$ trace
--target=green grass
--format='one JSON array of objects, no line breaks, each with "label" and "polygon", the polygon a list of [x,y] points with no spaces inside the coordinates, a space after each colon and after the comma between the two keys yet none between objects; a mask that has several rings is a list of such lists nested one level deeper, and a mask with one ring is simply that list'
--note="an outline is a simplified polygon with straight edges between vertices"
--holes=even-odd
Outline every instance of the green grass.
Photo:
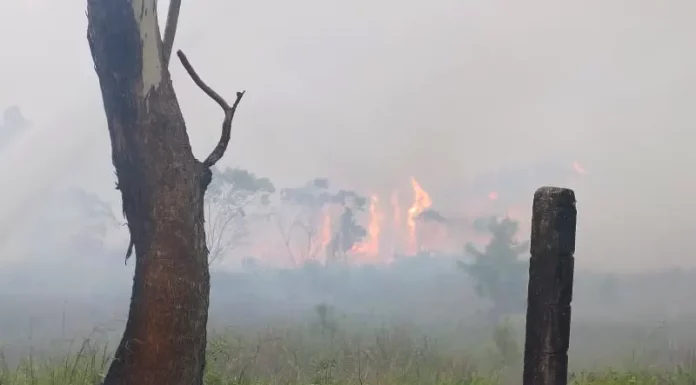
[{"label": "green grass", "polygon": [[609,370],[603,373],[583,373],[572,378],[572,383],[579,385],[653,385],[691,385],[696,384],[696,374],[684,372],[677,368],[673,371],[650,372],[648,371],[616,372]]},{"label": "green grass", "polygon": [[[208,385],[454,385],[508,385],[521,383],[521,349],[508,325],[502,325],[491,333],[490,346],[455,349],[405,328],[389,327],[351,332],[337,328],[335,324],[325,322],[314,325],[291,326],[284,329],[269,328],[252,334],[233,331],[213,334],[209,343],[205,380]],[[11,365],[0,355],[0,385],[98,385],[108,369],[111,350],[96,342],[86,340],[65,354],[31,354],[17,364]],[[696,371],[689,365],[678,365],[672,368],[650,366],[641,362],[642,368],[628,365],[625,371],[613,371],[608,368],[571,374],[571,383],[579,385],[618,385],[622,384],[643,385],[696,385]],[[629,356],[636,352],[627,352]]]}]

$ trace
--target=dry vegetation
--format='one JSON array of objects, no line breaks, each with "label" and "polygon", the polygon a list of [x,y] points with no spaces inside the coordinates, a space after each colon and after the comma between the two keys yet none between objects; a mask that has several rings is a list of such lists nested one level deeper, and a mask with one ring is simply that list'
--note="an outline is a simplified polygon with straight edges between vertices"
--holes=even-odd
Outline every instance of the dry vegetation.
[{"label": "dry vegetation", "polygon": [[[283,328],[267,328],[260,331],[244,333],[233,330],[212,334],[208,350],[208,362],[205,380],[207,385],[268,384],[314,384],[318,385],[339,384],[404,384],[423,385],[468,384],[515,384],[520,382],[521,348],[519,334],[506,324],[495,329],[490,336],[490,346],[474,346],[470,349],[453,349],[443,341],[427,337],[406,327],[386,326],[381,328],[347,331],[331,322],[317,322]],[[4,361],[0,367],[0,385],[79,385],[100,383],[108,366],[110,349],[92,339],[73,346],[70,354],[29,355],[18,364],[11,365]],[[571,374],[573,384],[696,384],[696,370],[693,350],[657,345],[626,352],[626,363],[621,369],[599,368],[591,372],[579,371]],[[669,357],[668,361],[647,362],[657,351],[662,358]]]},{"label": "dry vegetation", "polygon": [[[206,378],[206,385],[260,384],[348,384],[363,385],[394,384],[520,384],[524,316],[520,314],[494,330],[485,325],[485,318],[477,318],[476,308],[486,303],[475,296],[465,273],[432,263],[418,264],[416,260],[384,270],[351,270],[351,275],[328,270],[314,277],[306,270],[242,272],[234,274],[216,274],[211,312]],[[696,311],[688,297],[696,272],[619,277],[615,301],[601,302],[608,296],[601,284],[606,277],[579,273],[570,355],[574,384],[696,384],[695,335]],[[39,301],[39,294],[21,296],[11,290],[12,280],[0,285],[6,296],[0,298],[0,350],[5,354],[0,365],[0,385],[66,385],[97,384],[102,379],[122,327],[121,321],[108,322],[111,316],[122,319],[127,306],[126,293],[109,292],[66,304],[51,297]],[[59,341],[59,337],[88,336],[87,340]],[[679,309],[660,307],[668,297]],[[314,306],[329,298],[334,306]]]}]

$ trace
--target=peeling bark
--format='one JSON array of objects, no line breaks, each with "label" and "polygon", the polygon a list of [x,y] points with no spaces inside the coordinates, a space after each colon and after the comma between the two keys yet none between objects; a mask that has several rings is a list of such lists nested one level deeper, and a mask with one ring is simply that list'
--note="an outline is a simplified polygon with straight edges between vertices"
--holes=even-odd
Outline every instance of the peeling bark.
[{"label": "peeling bark", "polygon": [[88,39],[101,89],[112,146],[112,158],[135,253],[136,263],[128,321],[113,361],[104,381],[105,385],[200,385],[205,365],[206,333],[210,284],[204,228],[204,194],[210,179],[210,168],[194,158],[184,122],[167,66],[163,64],[163,48],[158,26],[155,0],[88,0]]}]

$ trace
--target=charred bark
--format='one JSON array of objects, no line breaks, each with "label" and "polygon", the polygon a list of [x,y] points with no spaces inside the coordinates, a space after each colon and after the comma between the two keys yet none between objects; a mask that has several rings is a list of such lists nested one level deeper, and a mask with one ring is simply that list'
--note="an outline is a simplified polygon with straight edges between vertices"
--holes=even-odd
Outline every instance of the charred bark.
[{"label": "charred bark", "polygon": [[[156,385],[202,385],[205,357],[210,282],[204,228],[204,195],[211,178],[210,168],[215,162],[201,162],[194,158],[183,118],[164,57],[171,48],[163,46],[158,25],[155,0],[88,0],[88,39],[100,85],[112,146],[112,158],[135,253],[136,264],[128,319],[123,336],[103,384]],[[216,148],[214,160],[219,160],[226,147],[234,109],[224,104],[225,122],[223,126],[222,149]],[[189,64],[188,73],[195,74]]]}]

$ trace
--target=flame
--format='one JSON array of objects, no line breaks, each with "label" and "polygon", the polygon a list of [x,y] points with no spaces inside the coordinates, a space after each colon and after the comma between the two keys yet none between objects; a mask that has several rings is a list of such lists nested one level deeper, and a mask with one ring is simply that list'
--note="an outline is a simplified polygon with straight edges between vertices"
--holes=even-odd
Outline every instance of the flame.
[{"label": "flame", "polygon": [[[349,263],[356,265],[367,263],[372,264],[392,264],[402,257],[411,256],[424,252],[432,253],[433,256],[446,256],[461,252],[462,245],[468,242],[484,245],[490,240],[490,234],[484,229],[479,229],[476,223],[476,219],[492,216],[499,218],[509,217],[520,222],[520,234],[529,233],[528,220],[530,214],[528,205],[515,203],[515,195],[492,189],[483,194],[475,193],[476,197],[467,194],[465,200],[455,208],[449,207],[444,211],[442,221],[433,216],[426,220],[419,220],[420,215],[433,206],[433,200],[416,179],[412,176],[410,180],[413,197],[410,207],[404,201],[404,191],[395,189],[384,195],[370,194],[368,215],[361,216],[359,223],[367,228],[367,233],[363,240],[352,247],[346,256]],[[303,248],[304,254],[297,252],[291,253],[294,258],[300,259],[315,258],[319,260],[329,257],[331,243],[337,224],[333,222],[339,215],[338,211],[341,207],[329,204],[313,216],[314,228],[310,251]],[[282,238],[271,247],[267,246],[268,251],[256,246],[252,254],[266,261],[276,259],[286,244]],[[578,161],[572,163],[573,172],[577,174],[588,174],[588,172]],[[301,233],[293,243],[304,241]],[[267,245],[263,240],[258,240],[257,246]],[[286,260],[280,262],[287,264]]]},{"label": "flame", "polygon": [[380,248],[381,223],[384,218],[379,209],[379,199],[376,194],[372,194],[370,199],[369,214],[368,235],[365,241],[355,245],[352,249],[353,252],[367,256],[373,259],[379,256]]},{"label": "flame", "polygon": [[421,213],[432,205],[432,201],[429,195],[421,186],[415,178],[411,176],[411,183],[414,195],[414,200],[412,205],[408,210],[408,215],[407,224],[409,233],[408,246],[408,250],[411,255],[416,254],[419,250],[416,228],[416,219]]},{"label": "flame", "polygon": [[588,174],[588,172],[584,167],[579,161],[574,161],[572,164],[574,171],[580,174]]},{"label": "flame", "polygon": [[391,236],[391,254],[395,254],[400,251],[398,248],[402,239],[401,237],[402,233],[402,219],[401,210],[399,199],[399,195],[398,190],[393,190],[390,198],[390,202],[392,214],[393,225]]},{"label": "flame", "polygon": [[321,249],[326,253],[327,248],[332,238],[333,233],[332,226],[331,216],[328,210],[324,210],[323,214],[321,232]]},{"label": "flame", "polygon": [[395,229],[398,233],[398,230],[401,226],[401,211],[398,194],[398,190],[394,190],[391,195],[390,200],[391,205],[393,213],[393,221]]}]

